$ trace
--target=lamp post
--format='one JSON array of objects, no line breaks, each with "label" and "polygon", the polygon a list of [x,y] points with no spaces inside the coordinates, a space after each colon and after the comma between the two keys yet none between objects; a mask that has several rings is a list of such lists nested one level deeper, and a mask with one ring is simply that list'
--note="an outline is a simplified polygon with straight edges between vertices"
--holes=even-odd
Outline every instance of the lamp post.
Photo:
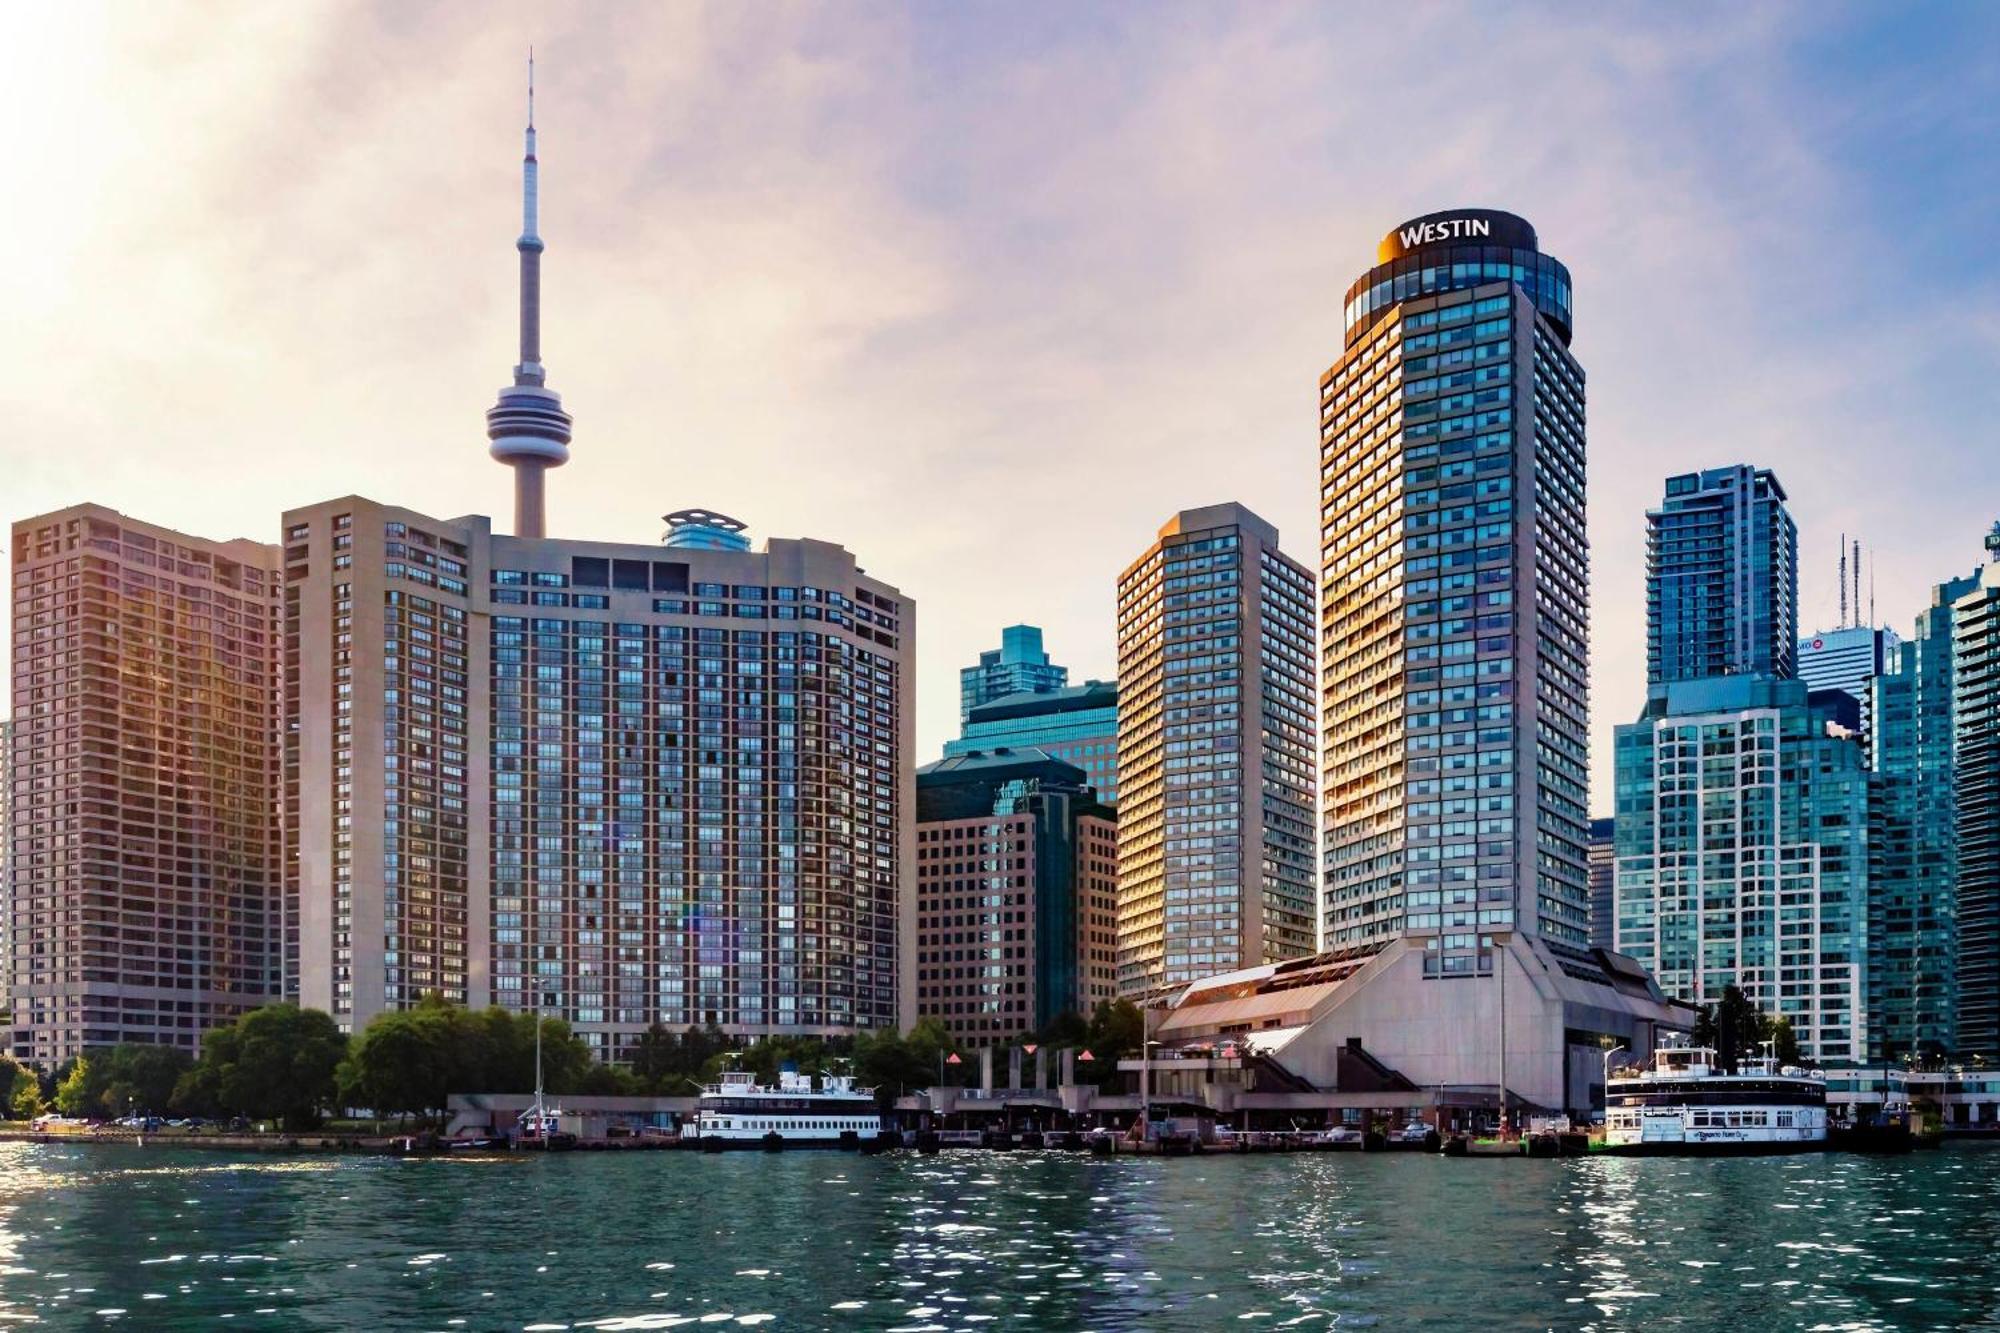
[{"label": "lamp post", "polygon": [[1498,1092],[1500,1137],[1504,1140],[1508,1135],[1511,1123],[1507,1086],[1507,1062],[1506,988],[1505,983],[1506,949],[1511,939],[1511,932],[1495,932],[1487,936],[1496,951],[1494,959],[1495,974],[1498,985],[1498,1009],[1499,1025],[1498,1058],[1499,1073]]},{"label": "lamp post", "polygon": [[1603,1074],[1602,1078],[1603,1100],[1604,1107],[1608,1122],[1609,1094],[1608,1083],[1610,1062],[1613,1056],[1628,1049],[1623,1043],[1609,1048],[1603,1052]]}]

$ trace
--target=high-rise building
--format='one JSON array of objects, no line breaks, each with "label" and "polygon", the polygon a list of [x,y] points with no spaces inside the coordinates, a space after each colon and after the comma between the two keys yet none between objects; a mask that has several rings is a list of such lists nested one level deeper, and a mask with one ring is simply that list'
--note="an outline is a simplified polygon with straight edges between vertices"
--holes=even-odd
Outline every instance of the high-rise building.
[{"label": "high-rise building", "polygon": [[1082,770],[1102,801],[1110,805],[1117,801],[1117,723],[1118,691],[1117,682],[1093,681],[1040,694],[1020,691],[974,707],[963,726],[961,736],[944,744],[944,756],[951,757],[978,751],[1037,748]]},{"label": "high-rise building", "polygon": [[5,932],[10,928],[12,895],[10,869],[12,833],[13,772],[12,763],[13,722],[9,719],[0,719],[0,997],[4,997],[10,986],[7,973],[9,952],[7,948]]},{"label": "high-rise building", "polygon": [[1590,938],[1594,948],[1615,949],[1614,850],[1614,818],[1592,818],[1590,825],[1590,840],[1588,854],[1590,905]]},{"label": "high-rise building", "polygon": [[1155,542],[1121,575],[1118,585],[1119,986],[1127,996],[1149,995],[1214,973],[1309,955],[1315,947],[1313,895],[1312,581],[1305,568],[1279,550],[1277,529],[1238,503],[1183,510],[1162,527]]},{"label": "high-rise building", "polygon": [[973,709],[1008,696],[1022,693],[1043,694],[1060,690],[1067,684],[1067,668],[1053,663],[1043,648],[1042,629],[1024,624],[1003,628],[1001,648],[982,652],[978,664],[961,669],[961,723],[969,722]]},{"label": "high-rise building", "polygon": [[2000,523],[1986,537],[1987,560],[1974,587],[1960,595],[1952,606],[1953,633],[1954,793],[1956,852],[1958,1017],[1956,1025],[1957,1055],[2000,1061]]},{"label": "high-rise building", "polygon": [[[1571,280],[1521,217],[1489,210],[1453,210],[1413,219],[1382,240],[1376,262],[1346,292],[1344,351],[1320,379],[1320,697],[1323,857],[1321,955],[1305,963],[1249,970],[1208,983],[1214,1012],[1242,1010],[1223,1032],[1290,1023],[1305,1046],[1285,1048],[1286,1066],[1357,1092],[1397,1076],[1455,1106],[1578,1111],[1598,1099],[1602,1049],[1622,1045],[1642,1058],[1679,1016],[1637,965],[1592,947],[1588,869],[1586,648],[1588,632],[1584,375],[1571,353]],[[1140,778],[1121,725],[1121,814],[1132,811]],[[1136,686],[1120,662],[1127,701]]]},{"label": "high-rise building", "polygon": [[1695,1004],[1712,1003],[1733,983],[1763,1012],[1790,1020],[1803,1052],[1817,1061],[1853,1062],[1865,1054],[1867,1016],[1869,776],[1861,743],[1809,700],[1803,681],[1746,675],[1673,682],[1654,694],[1640,720],[1615,729],[1617,949],[1646,965],[1666,993]]},{"label": "high-rise building", "polygon": [[1887,670],[1900,640],[1893,630],[1881,627],[1853,626],[1803,636],[1797,644],[1797,674],[1813,691],[1840,690],[1854,698],[1865,710],[1870,698],[1869,680]]},{"label": "high-rise building", "polygon": [[1348,290],[1345,351],[1321,379],[1323,818],[1326,866],[1322,924],[1328,948],[1374,948],[1405,935],[1419,942],[1437,976],[1478,975],[1491,969],[1490,949],[1516,931],[1585,968],[1589,942],[1587,771],[1588,544],[1585,527],[1584,374],[1570,351],[1571,291],[1567,269],[1540,250],[1530,224],[1509,213],[1461,209],[1413,220],[1383,240],[1376,265]]},{"label": "high-rise building", "polygon": [[200,1033],[274,997],[281,987],[277,607],[282,582],[277,548],[251,541],[208,542],[86,503],[15,523],[12,532],[13,796],[7,938],[14,1055],[47,1069],[93,1047],[130,1042],[196,1048]]},{"label": "high-rise building", "polygon": [[1116,841],[1112,812],[1097,801],[1081,770],[1031,748],[964,753],[927,766],[917,773],[917,1011],[920,1018],[937,1018],[959,1042],[976,1045],[1006,1044],[1038,1031],[1062,1014],[1087,1015],[1096,1004],[1116,997]]},{"label": "high-rise building", "polygon": [[1977,589],[1977,576],[1948,581],[1934,589],[1932,604],[1917,618],[1914,636],[1891,651],[1885,671],[1870,678],[1868,750],[1873,778],[1869,849],[1868,1059],[1878,1061],[1947,1054],[1956,1050],[1956,849],[1953,766],[1953,603]]},{"label": "high-rise building", "polygon": [[1797,535],[1782,486],[1770,470],[1737,465],[1668,477],[1662,506],[1647,512],[1648,681],[1652,684],[1736,674],[1789,677],[1795,674],[1794,646],[1797,635]]},{"label": "high-rise building", "polygon": [[716,1024],[733,1035],[849,1033],[906,1026],[914,1017],[913,775],[913,606],[835,543],[774,539],[754,551],[740,521],[699,509],[672,513],[663,547],[545,537],[543,473],[566,459],[570,422],[546,387],[539,343],[539,257],[532,116],[525,179],[520,364],[489,419],[493,455],[516,470],[516,535],[494,534],[486,517],[441,519],[351,496],[291,511],[283,518],[286,819],[298,832],[286,890],[298,923],[298,997],[351,1029],[429,994],[564,1017],[601,1057],[620,1058],[651,1023]]}]

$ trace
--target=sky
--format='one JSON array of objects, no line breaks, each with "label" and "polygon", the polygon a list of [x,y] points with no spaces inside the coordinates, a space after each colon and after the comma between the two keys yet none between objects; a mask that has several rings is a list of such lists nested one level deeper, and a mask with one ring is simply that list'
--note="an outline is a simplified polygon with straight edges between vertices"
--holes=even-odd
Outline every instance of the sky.
[{"label": "sky", "polygon": [[147,5],[17,8],[0,51],[0,517],[8,522],[88,499],[203,536],[275,539],[282,509],[354,492],[442,516],[511,513],[509,473],[486,457],[483,414],[512,368],[524,50],[537,49],[546,363],[576,422],[572,462],[549,478],[552,535],[652,543],[668,510],[701,505],[747,519],[754,535],[837,540],[917,603],[920,759],[956,732],[957,671],[1019,620],[1039,624],[1074,680],[1114,674],[1114,580],[1177,509],[1237,499],[1278,525],[1292,554],[1317,565],[1316,382],[1341,349],[1341,296],[1397,222],[1441,207],[1497,207],[1523,214],[1575,276],[1575,352],[1588,372],[1594,809],[1609,812],[1610,733],[1644,698],[1643,516],[1669,473],[1744,461],[1777,470],[1802,533],[1802,622],[1834,624],[1838,534],[1858,535],[1873,553],[1877,618],[1905,631],[1935,582],[1973,568],[2000,499],[2000,5],[1287,5],[1275,4]]}]

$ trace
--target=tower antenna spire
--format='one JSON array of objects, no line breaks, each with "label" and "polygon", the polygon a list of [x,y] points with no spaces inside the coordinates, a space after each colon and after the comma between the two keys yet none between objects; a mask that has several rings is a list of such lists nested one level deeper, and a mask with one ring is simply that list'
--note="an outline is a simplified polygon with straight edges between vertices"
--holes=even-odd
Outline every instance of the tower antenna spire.
[{"label": "tower antenna spire", "polygon": [[559,395],[546,387],[546,372],[540,356],[540,261],[544,248],[538,225],[538,161],[534,106],[534,61],[532,47],[528,53],[527,113],[523,167],[523,228],[516,245],[519,258],[519,359],[514,369],[513,384],[500,392],[497,404],[486,413],[491,456],[509,465],[515,472],[515,536],[538,538],[546,536],[545,473],[567,461],[572,419],[562,408]]}]

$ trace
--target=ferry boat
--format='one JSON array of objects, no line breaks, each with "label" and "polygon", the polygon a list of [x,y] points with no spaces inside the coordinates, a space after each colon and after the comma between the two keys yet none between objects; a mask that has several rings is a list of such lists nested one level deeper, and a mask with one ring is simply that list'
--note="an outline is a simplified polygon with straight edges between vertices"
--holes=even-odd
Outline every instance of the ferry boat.
[{"label": "ferry boat", "polygon": [[873,1090],[857,1088],[850,1076],[822,1075],[816,1091],[813,1076],[784,1070],[776,1087],[760,1086],[750,1071],[724,1071],[721,1083],[702,1086],[692,1123],[683,1132],[683,1139],[705,1147],[750,1146],[837,1146],[844,1142],[871,1142],[880,1131],[881,1121]]},{"label": "ferry boat", "polygon": [[1822,1076],[1766,1059],[1745,1059],[1733,1075],[1719,1070],[1713,1047],[1685,1047],[1656,1050],[1651,1067],[1610,1077],[1607,1088],[1605,1151],[1629,1155],[1668,1154],[1769,1154],[1822,1150],[1828,1146],[1826,1084]]}]

